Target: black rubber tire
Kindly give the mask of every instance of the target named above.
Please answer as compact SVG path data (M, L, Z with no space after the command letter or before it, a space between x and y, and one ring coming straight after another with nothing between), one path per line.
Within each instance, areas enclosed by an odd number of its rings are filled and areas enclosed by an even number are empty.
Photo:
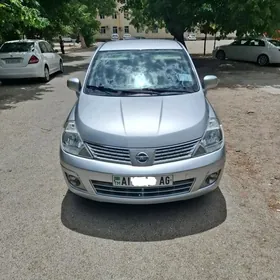
M46 83L50 81L50 76L49 69L47 65L45 65L44 70L44 75L43 79L42 79L44 83Z
M226 59L226 55L224 51L223 50L219 50L216 54L216 58L220 60L225 60Z
M262 54L258 57L257 62L259 66L265 66L269 64L269 57L267 55L263 54Z
M60 68L59 73L61 73L61 75L64 71L63 61L61 59L60 61Z

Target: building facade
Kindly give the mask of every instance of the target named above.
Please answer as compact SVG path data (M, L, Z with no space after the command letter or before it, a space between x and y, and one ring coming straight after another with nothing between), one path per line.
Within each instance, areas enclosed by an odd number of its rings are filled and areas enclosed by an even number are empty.
M128 33L133 37L157 38L160 39L172 39L173 37L165 28L161 29L157 28L155 30L149 31L141 29L136 29L134 26L130 25L130 19L127 17L129 16L127 12L123 12L119 11L122 5L117 2L117 12L111 16L107 17L101 14L97 17L100 22L100 31L95 36L96 39L101 41L104 40L110 40L112 34L117 33L122 40L124 34Z

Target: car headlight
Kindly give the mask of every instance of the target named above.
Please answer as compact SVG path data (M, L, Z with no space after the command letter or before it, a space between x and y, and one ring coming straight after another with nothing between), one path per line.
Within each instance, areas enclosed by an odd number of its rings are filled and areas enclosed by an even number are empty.
M61 144L64 151L70 154L83 157L90 158L91 158L91 156L84 144L76 128L76 125L74 121L70 121L65 123L65 129L62 135L62 139Z
M195 151L194 156L199 156L217 151L218 150L223 146L224 142L223 132L222 127L219 122L216 118L210 118L208 124L207 128L203 137L197 150Z

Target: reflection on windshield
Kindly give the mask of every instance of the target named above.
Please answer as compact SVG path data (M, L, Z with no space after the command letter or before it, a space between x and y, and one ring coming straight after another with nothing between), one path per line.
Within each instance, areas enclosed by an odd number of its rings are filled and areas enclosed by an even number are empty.
M165 88L171 90L184 90L187 92L194 92L199 90L198 82L194 73L191 67L190 62L186 54L183 50L128 50L124 51L117 51L99 52L95 58L93 65L86 83L89 87L102 87L117 90L128 90L155 89L160 89ZM92 91L87 93L92 94Z

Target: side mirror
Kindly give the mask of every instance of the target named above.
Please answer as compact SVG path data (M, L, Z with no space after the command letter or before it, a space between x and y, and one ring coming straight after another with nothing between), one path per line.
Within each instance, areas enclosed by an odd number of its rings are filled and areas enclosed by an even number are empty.
M55 48L54 52L58 53L58 50L56 49Z
M78 97L80 94L80 93L82 86L80 80L77 78L71 78L67 80L67 87L71 90L75 91Z
M218 83L219 81L217 77L213 75L209 75L205 76L203 80L203 84L204 90L207 90L212 89L218 86Z

